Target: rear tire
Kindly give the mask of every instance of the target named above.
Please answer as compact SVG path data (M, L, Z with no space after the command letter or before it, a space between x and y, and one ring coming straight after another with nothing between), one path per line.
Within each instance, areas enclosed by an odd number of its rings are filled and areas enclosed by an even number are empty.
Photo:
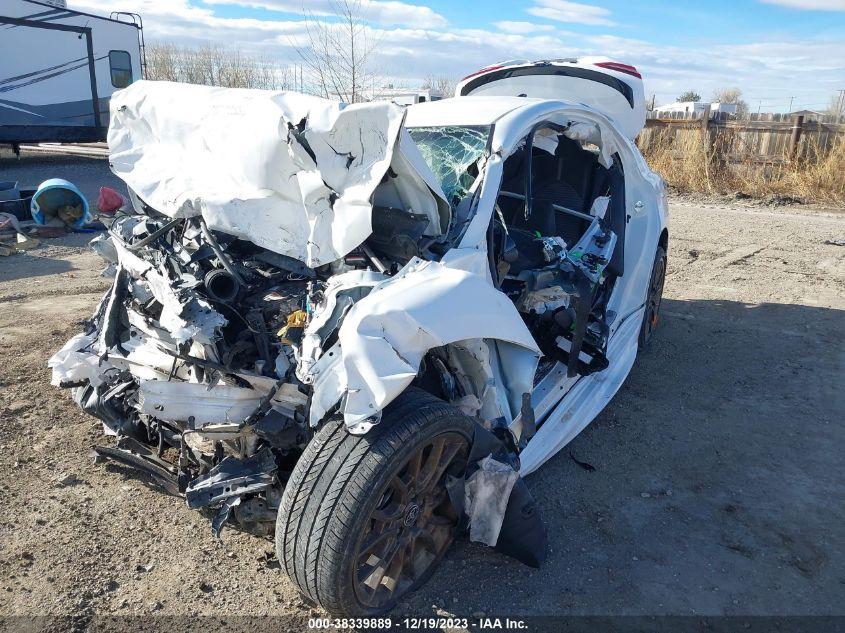
M364 436L349 435L342 421L329 421L317 432L298 461L284 491L277 519L276 550L280 565L304 596L334 615L354 617L384 613L430 577L453 538L459 518L450 504L444 482L447 474L463 476L475 422L454 407L419 389L410 388L384 410L381 422Z
M667 258L666 252L662 246L658 246L656 251L646 299L645 311L639 337L639 347L642 348L647 345L658 325L666 272Z

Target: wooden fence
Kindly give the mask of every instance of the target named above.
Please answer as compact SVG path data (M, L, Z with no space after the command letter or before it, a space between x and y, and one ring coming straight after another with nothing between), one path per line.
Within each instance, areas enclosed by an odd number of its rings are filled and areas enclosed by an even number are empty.
M814 158L827 153L837 142L845 142L845 124L832 122L834 117L825 117L820 120L805 120L804 116L773 114L753 114L745 119L728 118L722 112L711 116L708 107L703 113L696 115L677 114L659 117L652 113L648 115L645 128L637 138L637 144L645 151L656 143L670 144L680 155L698 139L703 140L718 158L728 162L747 161L776 164L798 159Z

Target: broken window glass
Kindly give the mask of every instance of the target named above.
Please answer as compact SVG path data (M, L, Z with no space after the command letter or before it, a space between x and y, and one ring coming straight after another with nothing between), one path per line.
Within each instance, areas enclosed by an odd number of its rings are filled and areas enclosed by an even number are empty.
M491 126L439 126L434 127L408 128L409 133L418 146L425 161L438 179L447 198L454 206L464 198L477 175L476 171L470 169L482 155L486 147Z

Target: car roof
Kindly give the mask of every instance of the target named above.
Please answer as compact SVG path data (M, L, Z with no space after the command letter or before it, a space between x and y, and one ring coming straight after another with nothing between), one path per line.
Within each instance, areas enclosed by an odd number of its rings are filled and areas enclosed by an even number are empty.
M417 104L408 106L405 122L405 127L427 127L457 125L463 126L484 125L491 125L504 116L522 108L530 108L549 103L561 103L540 99L521 97L495 96L464 96Z

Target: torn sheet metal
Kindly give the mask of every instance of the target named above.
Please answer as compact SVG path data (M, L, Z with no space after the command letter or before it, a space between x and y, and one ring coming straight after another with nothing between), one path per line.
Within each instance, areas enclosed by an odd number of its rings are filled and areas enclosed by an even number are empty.
M97 457L110 459L116 462L145 472L153 478L154 482L169 494L176 496L180 494L176 470L171 465L161 459L147 447L131 438L123 437L119 441L117 447L97 446L92 447L92 454Z
M345 422L352 433L365 433L373 424L368 420L411 384L418 371L422 357L430 349L463 340L480 338L493 339L513 348L513 354L529 358L520 374L525 381L512 377L508 391L512 417L518 413L522 394L530 388L539 355L539 349L516 309L506 296L491 286L486 278L441 264L413 259L393 277L377 285L350 309L340 328L338 336L343 361L333 363L323 371L342 372L331 384L343 386L346 395L343 411ZM315 400L325 401L320 392L322 385L315 385ZM478 319L479 314L496 315L495 319Z
M247 492L256 492L267 488L272 485L277 465L271 449L266 447L250 457L242 460L232 457L225 458L214 468L205 475L193 480L184 493L189 507L196 508L216 504L230 497L239 496Z
M59 387L87 381L95 388L102 383L102 375L108 367L103 367L100 359L95 354L85 351L93 346L97 339L97 333L80 333L68 340L63 347L52 355L48 362L48 367L52 369L51 385Z
M228 385L219 384L210 389L208 385L194 383L149 380L141 382L138 391L139 412L174 421L193 421L194 428L201 428L206 425L232 422L240 423L256 408L267 391L259 391Z
M314 378L312 368L324 352L324 344L329 336L339 327L340 323L355 302L360 300L370 292L372 288L388 279L384 274L368 270L355 270L330 277L323 292L323 298L319 305L313 307L313 316L305 329L296 371L300 379L307 383L312 382Z
M172 218L202 215L210 228L231 234L273 251L299 260L313 267L333 262L361 244L371 234L372 195L391 165L405 111L389 101L349 105L292 92L221 88L168 82L139 81L113 94L108 138L111 168L147 204ZM407 159L400 164L411 184L404 189L426 199L421 205L440 226L442 192L433 189L437 180L420 176Z

